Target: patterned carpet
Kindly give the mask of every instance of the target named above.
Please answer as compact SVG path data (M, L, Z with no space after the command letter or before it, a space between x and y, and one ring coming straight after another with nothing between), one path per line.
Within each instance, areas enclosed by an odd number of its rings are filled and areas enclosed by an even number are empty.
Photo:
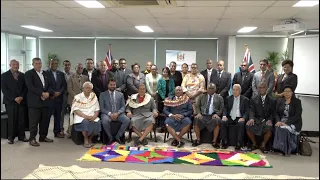
M78 166L63 167L59 166L49 166L39 165L39 168L35 170L30 174L23 179L320 179L318 178L304 177L281 175L277 176L267 175L249 175L244 173L236 174L217 174L209 172L197 173L177 173L169 171L157 172L152 172L129 170L121 170L105 168L101 169L95 168L82 168Z
M82 161L92 161L119 162L134 163L155 164L165 163L176 164L190 164L197 165L220 166L233 166L256 167L261 167L268 168L272 167L266 159L265 156L250 152L238 152L227 150L204 149L198 148L186 148L164 147L151 146L145 147L134 147L116 144L108 146L97 145L89 150L86 154L77 160Z

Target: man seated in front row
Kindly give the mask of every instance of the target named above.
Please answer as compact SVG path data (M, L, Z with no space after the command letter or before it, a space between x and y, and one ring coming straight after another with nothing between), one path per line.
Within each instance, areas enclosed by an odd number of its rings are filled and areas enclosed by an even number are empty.
M237 127L237 143L235 147L235 150L240 150L241 148L244 144L243 142L245 130L245 123L249 116L249 99L241 94L241 86L238 84L234 84L232 89L233 95L229 96L226 101L226 103L224 106L224 115L223 115L220 127L220 131L222 140L222 149L224 149L228 148L227 135L228 137L228 125L236 125Z
M163 111L166 116L168 116L165 121L166 127L169 133L173 136L175 140L170 144L173 146L182 147L184 144L181 139L190 129L192 122L190 118L193 112L192 104L189 99L189 97L185 94L183 94L183 91L180 85L175 88L175 96L166 98L164 102L164 107ZM180 132L178 136L176 132Z
M155 123L155 119L158 115L158 112L155 103L154 99L150 95L146 93L146 88L144 84L140 84L138 89L138 93L136 94L131 95L128 104L126 111L129 118L131 118L132 128L132 129L139 137L139 139L134 142L135 147L136 146L141 145L147 145L148 143L146 139L144 138L153 130L153 126ZM143 134L140 132L144 131Z
M255 139L255 135L259 136L264 135L264 138L262 143L260 147L260 149L263 153L265 151L265 147L270 138L272 134L272 131L273 121L275 117L275 111L276 103L275 99L267 95L267 85L264 81L258 85L258 88L259 94L251 98L250 104L249 121L246 123L247 133L248 136L252 142L253 143L252 150L258 149L257 144Z
M121 141L121 136L123 136L126 130L130 123L130 119L125 115L125 104L124 97L122 93L118 91L116 91L116 81L112 79L111 81L110 79L108 86L108 90L100 94L99 100L102 124L104 130L108 137L108 140L107 145L111 144L114 140L120 144L125 144L123 143L125 142ZM118 131L115 137L112 137L111 131L110 124L113 121L117 121L121 123L120 129Z
M207 129L210 133L213 132L213 141L212 146L215 148L220 148L220 146L217 141L217 140L219 133L219 126L222 114L223 113L224 103L223 97L218 94L216 94L216 85L212 83L209 83L207 89L207 94L202 94L198 99L196 105L196 110L195 123L194 128L197 140L192 144L193 147L197 146L201 144L200 135L200 131L205 128L207 128Z

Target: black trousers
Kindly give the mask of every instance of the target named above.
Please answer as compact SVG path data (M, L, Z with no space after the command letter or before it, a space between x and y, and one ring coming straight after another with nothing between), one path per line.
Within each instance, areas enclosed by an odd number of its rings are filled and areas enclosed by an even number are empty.
M26 138L25 137L25 126L24 122L25 118L25 110L26 106L24 105L20 105L16 103L14 104L9 104L5 105L7 114L8 116L8 139L13 140L17 137L20 139Z
M28 110L29 118L29 122L30 140L31 140L35 139L38 131L38 123L39 125L39 132L40 138L44 138L47 136L48 132L47 120L48 116L48 109L47 107L39 108L30 108L29 106Z
M54 134L59 134L61 131L61 115L63 102L61 101L53 100L52 104L50 104L50 107L48 109L48 114L47 125L47 129L49 128L51 116L53 115L54 117L54 128L53 130Z
M227 121L223 121L221 120L220 130L222 142L227 143L228 137L228 125L237 125L237 141L242 147L243 145L245 129L245 121L239 122L238 123L239 118L237 118L234 120L230 119L232 118L230 117L229 116Z

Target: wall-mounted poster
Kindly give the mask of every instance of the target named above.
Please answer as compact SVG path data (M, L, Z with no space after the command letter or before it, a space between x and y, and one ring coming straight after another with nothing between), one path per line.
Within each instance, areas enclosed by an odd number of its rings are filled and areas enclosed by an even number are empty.
M187 63L189 66L193 63L196 63L196 51L192 51L174 50L166 50L166 66L169 67L170 62L175 61L177 65L177 67L176 69L180 71L181 70L181 66L183 63Z

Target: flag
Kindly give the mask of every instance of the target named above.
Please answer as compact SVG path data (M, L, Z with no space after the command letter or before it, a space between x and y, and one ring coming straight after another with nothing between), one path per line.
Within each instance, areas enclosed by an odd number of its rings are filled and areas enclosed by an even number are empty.
M109 70L113 67L111 67L111 62L113 58L112 59L111 50L111 44L109 44L109 48L105 59L107 65L107 69Z
M247 44L246 46L245 44L245 52L244 56L243 61L248 62L248 71L252 73L255 73L255 70L254 65L252 60L250 51ZM232 82L234 81L231 81L231 85L230 87L229 94L232 95ZM241 71L240 66L239 66L236 72L236 73Z

